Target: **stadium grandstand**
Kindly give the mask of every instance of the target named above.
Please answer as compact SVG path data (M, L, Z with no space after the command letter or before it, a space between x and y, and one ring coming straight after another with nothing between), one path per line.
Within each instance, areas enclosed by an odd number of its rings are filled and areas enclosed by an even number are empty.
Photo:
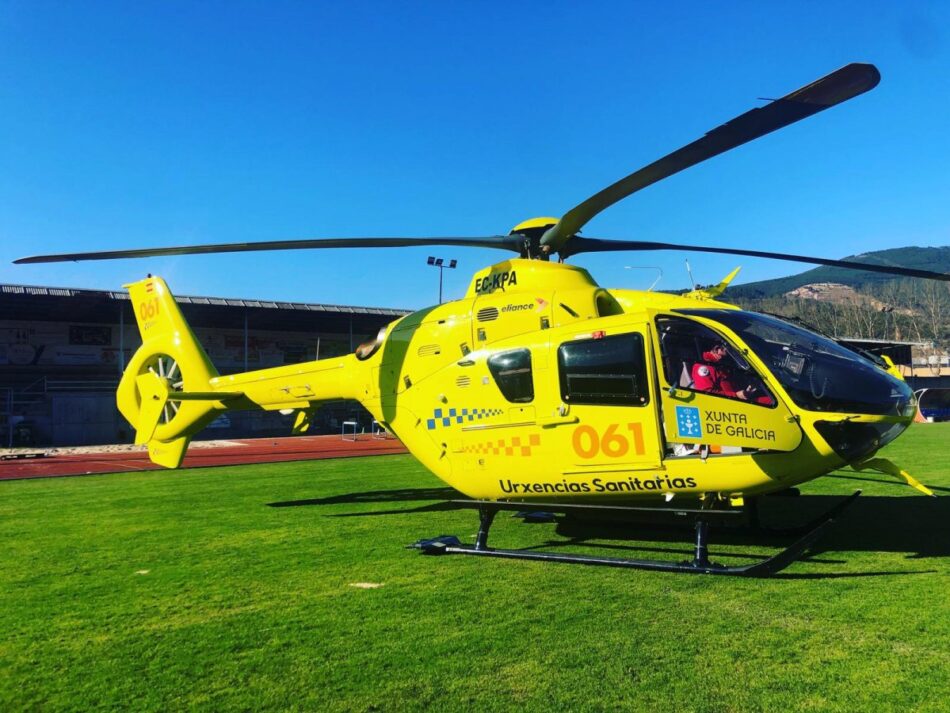
M0 446L60 446L131 442L134 433L115 407L115 390L125 365L141 342L126 292L0 284ZM176 296L183 313L217 369L225 374L302 362L345 354L376 334L381 327L408 312L396 309L188 296ZM223 415L199 437L226 438L289 435L292 419L275 412L251 411ZM354 420L368 428L372 418L355 402L338 402L322 408L310 433L338 433L342 420Z

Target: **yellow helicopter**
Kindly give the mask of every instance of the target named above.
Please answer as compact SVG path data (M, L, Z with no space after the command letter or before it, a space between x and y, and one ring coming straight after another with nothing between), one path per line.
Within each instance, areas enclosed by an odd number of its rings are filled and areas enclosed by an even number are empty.
M157 248L29 257L15 262L29 263L262 250L439 245L474 246L506 250L517 255L475 273L464 298L418 311L388 325L351 355L233 375L219 375L182 316L164 280L152 276L128 286L143 344L129 362L117 392L117 405L156 464L179 467L191 437L226 410L256 408L296 412L294 433L306 431L320 403L341 398L357 400L430 471L466 496L480 512L481 528L472 547L446 537L416 543L424 552L472 554L715 574L768 575L786 566L809 547L857 493L823 517L789 548L756 564L728 568L708 560L708 522L716 513L735 513L757 496L787 489L845 465L888 472L927 494L933 494L898 466L874 455L910 425L916 409L913 394L892 363L873 361L821 335L771 316L748 312L718 300L739 269L715 286L678 295L600 287L586 270L563 261L584 252L676 249L773 258L948 281L950 274L762 251L582 237L577 233L595 215L628 195L686 168L872 89L881 78L874 65L852 64L760 108L753 109L597 193L558 218L536 218L519 224L509 234L488 237L341 238ZM671 511L689 514L696 522L696 556L684 564L488 548L488 531L499 509Z

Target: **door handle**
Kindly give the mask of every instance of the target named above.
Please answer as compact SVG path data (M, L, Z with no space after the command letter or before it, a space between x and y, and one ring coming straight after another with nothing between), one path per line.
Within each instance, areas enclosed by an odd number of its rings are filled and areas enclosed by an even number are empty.
M580 422L578 416L562 416L558 415L553 417L539 419L537 422L543 428L559 426L560 425L567 425Z

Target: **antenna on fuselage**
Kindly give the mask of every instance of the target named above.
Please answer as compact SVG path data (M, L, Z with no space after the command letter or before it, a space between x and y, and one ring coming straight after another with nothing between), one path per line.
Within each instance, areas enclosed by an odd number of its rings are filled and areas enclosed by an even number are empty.
M687 258L685 262L686 269L688 274L691 287L691 290L694 290L698 288L698 285L695 281L692 274L690 265Z

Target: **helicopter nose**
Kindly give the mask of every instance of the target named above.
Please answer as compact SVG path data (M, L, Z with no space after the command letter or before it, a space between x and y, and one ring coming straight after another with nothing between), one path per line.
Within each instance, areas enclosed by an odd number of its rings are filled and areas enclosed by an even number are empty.
M815 428L832 449L847 463L857 462L866 458L898 437L910 424L910 419L894 423L876 422L857 422L849 420L830 421L822 420L815 422Z

